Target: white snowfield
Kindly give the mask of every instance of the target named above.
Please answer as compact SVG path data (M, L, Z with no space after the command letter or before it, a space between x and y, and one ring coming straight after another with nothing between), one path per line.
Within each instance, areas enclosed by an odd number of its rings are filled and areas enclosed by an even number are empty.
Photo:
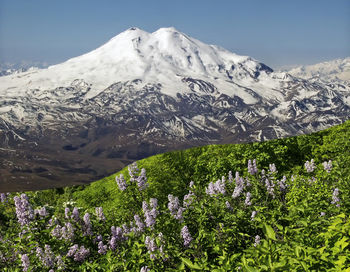
M286 74L277 74L271 73L270 68L247 56L240 56L215 45L207 45L178 31L174 28L162 28L152 33L149 33L137 28L131 28L113 38L105 44L95 50L75 58L70 59L63 63L51 66L46 69L41 69L0 77L0 95L12 96L25 95L26 91L36 89L43 90L54 89L58 87L68 87L77 79L83 80L90 85L90 90L86 95L86 99L94 97L115 82L139 79L148 83L160 83L163 87L160 91L174 97L178 93L189 92L188 85L181 80L185 77L190 77L196 79L201 79L211 83L221 92L231 96L236 95L240 97L248 104L253 104L259 101L244 88L253 89L255 93L269 99L282 101L285 94L275 90L281 88L286 81Z
M332 81L337 80L350 81L350 57L343 59L338 59L330 61L320 63L312 65L303 66L299 66L286 71L290 74L294 76L306 79L319 79L323 80Z

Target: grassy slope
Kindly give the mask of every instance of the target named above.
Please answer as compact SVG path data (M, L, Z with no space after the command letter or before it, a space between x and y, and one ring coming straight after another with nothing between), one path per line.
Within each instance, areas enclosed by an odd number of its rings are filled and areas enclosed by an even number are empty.
M350 125L350 120L343 124L329 129L312 134L257 143L224 145L212 145L156 155L142 160L138 162L139 168L145 168L150 185L149 197L157 197L160 203L165 203L170 192L174 195L183 196L187 191L187 185L192 179L198 184L205 185L209 182L227 175L229 170L242 172L246 167L248 159L257 158L258 167L268 167L269 163L275 163L280 175L293 171L294 173L300 171L300 166L307 160L314 158L316 163L331 159L339 164L344 176L350 177ZM47 199L57 198L57 193L65 193L58 199L62 200L71 198L76 201L79 206L86 207L102 206L108 214L117 208L122 209L123 204L119 203L120 193L115 182L115 175L122 173L127 177L127 167L118 173L102 179L84 187L66 188L65 190L47 191L38 195L43 202Z

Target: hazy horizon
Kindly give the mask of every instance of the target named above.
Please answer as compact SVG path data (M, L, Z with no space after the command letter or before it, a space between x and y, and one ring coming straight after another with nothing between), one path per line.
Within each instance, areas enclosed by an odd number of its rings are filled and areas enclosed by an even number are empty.
M123 3L112 1L97 2L91 1L72 1L49 2L41 0L31 2L20 0L1 0L0 5L0 62L18 63L22 61L55 64L91 51L105 43L113 37L131 27L137 27L149 32L153 32L162 27L174 26L180 31L206 43L218 45L240 55L248 55L275 69L298 65L308 65L350 56L350 1L301 1L285 2L273 0L267 2L257 1L221 1L215 4L209 1L192 2L180 1L174 3L158 1Z

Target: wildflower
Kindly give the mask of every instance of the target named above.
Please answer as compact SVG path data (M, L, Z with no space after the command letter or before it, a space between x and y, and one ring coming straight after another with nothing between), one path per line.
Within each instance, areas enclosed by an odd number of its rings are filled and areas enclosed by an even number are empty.
M206 189L206 193L211 196L216 195L220 193L224 195L226 193L225 188L225 177L221 177L223 178L218 180L214 183L212 182L211 181Z
M117 175L115 178L117 184L120 190L122 191L126 190L127 186L127 184L124 178L123 174L120 174L119 178Z
M73 208L71 219L72 218L75 222L79 222L80 221L80 217L78 208L76 207Z
M134 215L134 217L135 223L137 227L136 231L139 232L143 232L144 230L144 224L141 219L139 215Z
M232 171L229 171L228 178L228 182L231 184L233 181Z
M261 239L259 235L257 235L255 236L255 240L254 247L255 247L260 244L260 241Z
M313 172L316 168L315 163L314 165L314 161L312 158L310 162L308 161L306 161L304 165L307 172L309 173Z
M73 225L69 222L66 222L64 227L61 228L61 239L63 239L67 241L69 241L73 240L74 236L74 229Z
M193 202L194 193L190 191L189 193L184 196L183 205L186 208L188 208Z
M272 194L273 199L275 196L274 191L274 187L275 185L273 181L272 180L270 181L267 177L265 180L265 186L267 190L267 191L271 196Z
M325 212L321 212L320 215L322 217L323 217L327 214Z
M269 173L273 174L271 173L277 173L277 170L275 164L273 163L274 164L269 164Z
M44 250L44 256L42 261L44 265L44 266L49 267L49 268L54 266L54 262L55 256L52 251L49 245L45 245Z
M251 200L251 193L249 192L247 192L245 201L245 205L248 206L252 205Z
M45 206L38 209L35 209L34 212L36 214L40 214L38 215L42 218L48 216L47 210L46 210Z
M2 203L5 203L7 198L5 193L1 193L0 195L0 199Z
M149 266L143 266L140 270L140 272L148 272L151 270L147 267Z
M236 185L234 191L232 195L232 198L238 198L244 189L245 185L244 187L244 179L241 177L240 177L238 172L236 172L235 181Z
M327 163L326 160L324 163L323 161L323 166L325 171L327 171L327 173L330 173L332 169L332 162L330 159Z
M90 215L89 213L85 213L84 217L83 218L84 226L83 224L84 236L88 235L92 235L93 234L92 231L92 227L90 219Z
M255 175L258 171L256 163L256 161L254 158L253 162L250 160L248 160L248 173L252 175Z
M251 219L253 222L256 215L257 215L257 211L253 211L251 215Z
M95 209L96 215L99 220L104 221L106 220L105 216L103 212L103 208L101 207L96 207Z
M58 270L65 270L66 268L66 266L63 260L62 261L62 257L63 256L59 255L57 256L56 257L56 263Z
M230 203L228 202L230 201L226 201L225 204L227 209L231 211L233 211L233 209Z
M74 260L78 262L83 262L89 254L90 252L90 250L85 248L86 247L82 246L79 248L80 247L76 244L69 248L68 254L67 252L67 257L74 257Z
M107 245L105 245L104 246L103 241L99 241L98 246L98 253L102 255L105 255L107 252Z
M34 213L29 203L28 198L26 194L21 194L21 197L15 196L14 199L16 209L16 213L17 217L19 223L22 227L29 224L30 222L34 217Z
M69 216L70 210L67 206L65 209L65 218L68 219L69 219Z
M139 190L143 190L144 189L149 185L147 183L146 170L143 168L142 167L140 175L137 177L136 182L137 180L137 185L139 189Z
M158 204L157 199L151 197L150 204L152 208L153 209L149 209L148 205L146 201L143 201L142 208L143 206L143 210L145 217L145 222L147 227L151 227L155 224L156 220L156 217L158 213L156 209Z
M194 186L194 182L192 180L189 185L190 188L193 188Z
M110 244L110 248L113 250L115 250L117 246L117 238L114 236L113 236L110 241L109 244Z
M278 180L279 187L280 185L280 190L283 191L285 191L287 187L287 184L285 183L286 181L286 176L282 176L284 177L279 181Z
M30 262L27 254L23 254L21 257L22 264L23 268L23 272L24 270L25 272L28 271L29 265L30 267Z
M169 194L168 197L169 202L168 203L168 208L173 216L175 216L180 206L180 203L178 197L174 197L173 195Z
M138 166L137 168L137 163L135 162L133 163L132 164L128 166L128 170L130 178L130 182L134 182L136 179L137 174L139 171Z
M339 196L339 189L337 188L335 188L333 192L332 199L332 200L331 204L335 204L337 206L335 207L340 207L340 200L338 196Z
M188 247L193 239L190 234L187 226L185 225L181 230L181 234L184 241L184 246L187 247Z

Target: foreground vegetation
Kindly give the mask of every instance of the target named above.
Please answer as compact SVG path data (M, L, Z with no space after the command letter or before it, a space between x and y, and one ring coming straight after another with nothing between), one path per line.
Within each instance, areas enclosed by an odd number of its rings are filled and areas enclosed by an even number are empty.
M0 214L0 270L5 271L180 271L350 271L350 210L350 171L350 121L342 125L310 135L243 145L210 146L163 154L143 160L116 174L85 187L77 187L22 194L1 195Z

